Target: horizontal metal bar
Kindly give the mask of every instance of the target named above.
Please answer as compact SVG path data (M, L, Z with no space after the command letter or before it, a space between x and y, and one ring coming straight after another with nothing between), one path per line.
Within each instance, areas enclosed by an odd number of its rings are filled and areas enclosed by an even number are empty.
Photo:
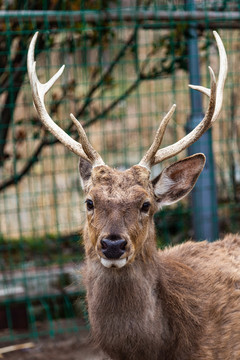
M218 21L205 21L201 20L203 21L198 21L196 24L196 29L210 29L214 30L221 29L240 29L240 21L234 21L236 22L230 21L225 21L227 22L222 21L216 22ZM170 24L166 22L158 23L150 23L142 24L141 26L144 30L148 30L169 29L173 29L178 23L178 21L175 21Z
M54 299L63 297L64 295L63 293L59 291L60 292L52 293L50 292L43 294L40 293L35 295L30 296L25 294L25 295L15 297L15 296L8 298L2 298L1 301L1 306L5 306L9 304L18 303L27 303L29 300L34 301L45 299L54 298ZM66 290L66 295L70 297L78 297L85 296L86 294L86 292L82 290L78 290L80 291L67 292Z
M97 23L104 20L129 22L149 20L154 21L168 22L173 21L177 22L182 21L219 21L219 27L221 27L221 22L230 24L240 20L240 12L235 11L227 12L207 11L209 12L201 11L155 11L149 10L145 11L143 10L135 11L128 9L113 9L106 11L37 11L39 10L33 11L24 10L18 11L0 11L0 19L31 19L39 21L46 17L48 21L68 21L70 20Z

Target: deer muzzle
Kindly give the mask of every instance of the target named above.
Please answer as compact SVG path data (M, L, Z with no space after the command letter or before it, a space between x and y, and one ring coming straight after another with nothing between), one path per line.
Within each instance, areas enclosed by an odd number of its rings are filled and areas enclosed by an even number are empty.
M128 258L128 250L127 241L119 235L114 234L110 234L107 236L103 237L100 241L100 250L101 254L99 254L100 259L102 264L103 265L108 268L113 267L120 268L127 264Z
M108 238L105 238L101 240L102 252L108 260L109 259L118 259L125 253L126 249L127 242L123 239L112 240Z

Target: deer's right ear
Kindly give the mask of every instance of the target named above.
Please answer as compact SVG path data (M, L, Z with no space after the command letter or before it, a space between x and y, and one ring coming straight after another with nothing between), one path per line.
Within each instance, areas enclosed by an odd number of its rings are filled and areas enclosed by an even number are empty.
M85 190L87 183L91 176L92 168L92 164L86 160L82 158L80 158L79 165L79 169L81 184L83 190Z

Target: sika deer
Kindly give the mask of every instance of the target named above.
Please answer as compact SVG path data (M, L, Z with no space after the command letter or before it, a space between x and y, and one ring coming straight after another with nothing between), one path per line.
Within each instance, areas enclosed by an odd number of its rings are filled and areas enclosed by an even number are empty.
M152 182L149 178L151 166L177 154L197 140L212 124L218 117L222 105L223 89L227 71L227 60L225 50L219 35L215 32L220 58L220 71L217 83L211 67L211 90L198 86L193 87L210 97L207 113L202 121L193 131L171 146L158 150L167 124L174 111L175 104L171 109L161 123L153 143L147 153L138 164L122 172L105 165L101 157L91 146L83 129L73 115L70 115L79 132L80 144L72 139L57 126L49 116L44 106L44 95L62 73L63 68L46 84L40 84L35 73L34 50L37 34L33 38L29 49L28 60L28 70L32 88L34 105L42 122L63 144L80 157L80 175L86 198L87 219L84 232L84 240L86 255L84 272L90 321L95 342L112 360L212 360L240 360L240 235L227 235L224 240L213 243L202 242L200 243L188 242L160 252L156 247L153 215L161 206L171 204L181 199L191 191L204 166L205 158L204 154L197 154L177 162L166 168Z

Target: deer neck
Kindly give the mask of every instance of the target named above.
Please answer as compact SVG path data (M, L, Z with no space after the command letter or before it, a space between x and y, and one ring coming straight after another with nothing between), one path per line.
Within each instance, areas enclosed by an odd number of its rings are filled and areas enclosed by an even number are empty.
M88 302L90 313L92 308L94 312L99 308L98 314L103 312L104 307L108 309L108 314L117 310L127 316L126 312L132 313L132 317L136 311L136 307L140 311L145 311L150 308L148 304L152 304L151 308L155 310L156 304L155 296L153 296L155 285L158 280L158 252L156 246L154 237L151 237L145 240L145 245L138 252L133 261L122 268L106 268L101 264L99 260L90 249L86 253L86 260L84 272L85 283L87 291Z
M158 359L160 354L164 360L170 348L177 354L183 354L188 351L197 351L196 335L201 336L201 332L204 325L204 307L201 294L197 291L198 285L197 277L190 268L174 259L170 259L157 251L154 246L151 258L138 256L133 263L121 269L108 269L103 267L100 262L87 257L85 273L90 321L93 326L95 340L100 343L103 349L105 344L104 340L109 334L109 329L115 333L110 343L117 347L119 343L118 340L129 333L134 334L134 338L140 340L144 346L139 346L144 355L143 359L149 358ZM158 349L155 357L152 352L155 343L158 343ZM141 359L140 354L133 358ZM150 349L148 353L144 353L146 349Z
M155 285L157 280L157 263L153 256L151 260L151 265L145 262L139 257L132 263L120 269L104 268L99 261L92 261L87 258L86 267L87 279L86 284L89 315L90 322L92 326L92 334L96 343L100 344L101 348L113 359L128 359L129 355L137 344L138 352L131 355L133 359L157 359L157 354L158 350L153 350L153 344L158 342L166 336L167 328L167 323L162 313L162 308L159 303L157 292ZM156 319L160 323L156 327ZM119 344L124 344L122 348Z

